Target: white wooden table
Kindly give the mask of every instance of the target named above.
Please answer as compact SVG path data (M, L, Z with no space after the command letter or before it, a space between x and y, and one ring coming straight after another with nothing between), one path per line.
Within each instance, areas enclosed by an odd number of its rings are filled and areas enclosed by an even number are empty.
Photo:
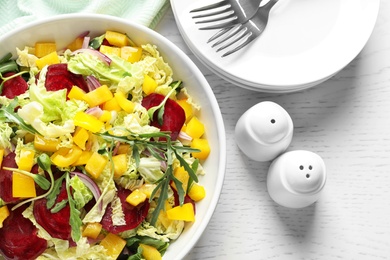
M186 46L176 26L172 11L168 10L156 30L180 47L200 68L214 91L222 112L227 133L227 165L224 185L218 206L204 234L186 259L386 259L390 259L390 17L390 1L384 0L381 4L381 8L375 29L369 41L363 50L352 63L331 79L309 90L288 94L269 94L256 92L237 87L215 75L202 65ZM294 123L294 136L289 150L305 149L318 153L324 160L327 167L328 179L320 200L315 204L303 209L290 209L279 206L270 199L266 186L266 177L269 163L262 163L249 160L236 146L234 138L234 128L239 117L252 106L264 100L274 101L284 107L290 114Z

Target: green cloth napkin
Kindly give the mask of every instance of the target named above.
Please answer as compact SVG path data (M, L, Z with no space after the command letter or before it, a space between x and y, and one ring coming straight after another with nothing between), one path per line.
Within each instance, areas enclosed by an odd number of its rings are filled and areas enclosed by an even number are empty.
M1 35L27 23L59 14L80 13L93 13L110 15L123 18L142 24L151 28L155 27L169 5L169 0L0 0L0 35Z

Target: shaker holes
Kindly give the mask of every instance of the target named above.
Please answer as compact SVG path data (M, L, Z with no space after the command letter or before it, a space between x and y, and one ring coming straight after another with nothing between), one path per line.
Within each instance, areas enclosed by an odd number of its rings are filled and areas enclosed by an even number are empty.
M275 125L276 121L275 119L271 119L270 121L273 125L274 123Z

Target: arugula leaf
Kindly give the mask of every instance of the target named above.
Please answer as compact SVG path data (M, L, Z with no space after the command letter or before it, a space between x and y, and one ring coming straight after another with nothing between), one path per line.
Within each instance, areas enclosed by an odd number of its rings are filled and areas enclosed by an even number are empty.
M25 122L15 111L15 108L19 105L18 103L18 99L16 96L11 102L8 106L4 106L0 108L0 121L2 121L10 123L15 123L19 125L19 127L33 134L37 134L41 135L37 130L30 125Z

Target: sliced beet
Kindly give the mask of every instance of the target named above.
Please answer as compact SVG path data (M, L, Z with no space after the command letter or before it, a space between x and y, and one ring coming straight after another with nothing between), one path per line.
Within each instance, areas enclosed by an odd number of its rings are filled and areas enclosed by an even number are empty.
M0 198L4 200L5 202L10 203L18 201L18 198L16 198L12 196L12 171L7 170L3 169L3 167L16 168L18 167L15 161L15 153L12 152L3 158L2 166L0 170Z
M47 241L37 236L37 229L30 220L23 217L22 213L27 206L23 206L18 208L13 211L10 210L10 215L4 220L2 229L0 227L0 255L4 256L7 259L22 259L24 260L35 259L44 252L47 247ZM10 207L13 205L9 205Z
M71 240L71 227L69 223L70 213L70 208L67 202L66 206L59 211L55 213L51 213L51 209L47 209L47 198L43 198L38 200L34 204L34 208L33 212L37 222L40 225L53 237L65 240ZM55 204L64 200L68 199L65 183L64 181L58 196Z
M118 188L117 194L122 204L122 209L125 216L124 216L126 224L119 226L113 225L112 218L112 211L111 204L109 204L103 217L101 223L104 229L110 232L115 234L136 228L146 217L149 209L149 203L147 200L139 205L135 207L130 204L126 201L127 196L131 193L131 191L123 188Z
M162 131L166 131L170 132L171 138L172 140L176 140L178 135L185 122L185 113L182 107L177 103L173 100L169 98L166 102L164 107L164 111L162 125L158 121L158 111L155 112L152 120L151 125L157 127ZM148 109L152 107L160 105L164 100L165 96L155 93L153 93L143 98L142 102L142 106Z
M26 82L20 75L16 77L8 80L3 84L3 88L1 94L2 96L6 96L7 98L11 99L26 92L28 88L27 82ZM8 72L3 75L5 78L13 75L17 73L13 72Z
M57 91L63 89L67 89L68 93L74 85L78 86L85 91L88 92L88 87L86 82L82 75L75 74L69 71L68 71L66 62L62 64L55 64L48 66L46 77L45 86L48 91Z

